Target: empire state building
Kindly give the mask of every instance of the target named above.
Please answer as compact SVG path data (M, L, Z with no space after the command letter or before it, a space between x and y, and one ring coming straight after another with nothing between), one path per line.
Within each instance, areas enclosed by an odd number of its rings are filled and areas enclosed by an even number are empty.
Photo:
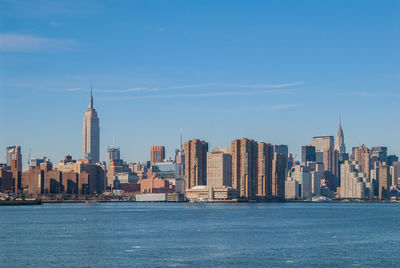
M88 109L85 114L83 121L83 146L82 153L84 158L91 159L92 163L96 163L100 161L100 134L99 119L96 110L94 109L93 100L92 87L91 89L90 100Z

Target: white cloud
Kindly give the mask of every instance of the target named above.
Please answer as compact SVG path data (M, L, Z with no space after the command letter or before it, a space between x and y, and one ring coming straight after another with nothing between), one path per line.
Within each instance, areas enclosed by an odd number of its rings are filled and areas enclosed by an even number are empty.
M55 39L31 35L17 34L0 34L0 51L13 52L30 52L48 50L48 51L59 50L67 50L72 48L76 45L76 41L72 40L60 39Z
M85 89L81 88L70 88L66 89L66 91L73 92L79 91L83 91Z
M279 93L282 88L291 87L298 85L304 84L304 82L292 82L294 83L274 84L241 84L219 83L209 83L193 84L181 85L165 87L139 87L124 89L93 89L94 92L110 93L121 94L119 93L142 92L146 92L161 91L170 90L197 89L206 89L215 88L222 89L237 88L260 89L271 89L268 93ZM254 94L254 91L240 92L225 92L221 91L219 92L212 92L206 93L192 94L189 96L210 96L231 95L236 94L240 95L247 94L245 95ZM152 98L157 96L140 96L137 98ZM161 96L166 96L165 94Z
M131 92L148 91L154 91L158 89L154 88L149 88L143 87L139 87L137 88L122 89L116 90L99 89L95 89L92 91L96 92L111 93L127 93Z
M248 88L282 88L300 85L305 83L303 82L292 82L292 83L274 84L220 84L229 87Z
M279 110L293 108L297 106L296 104L284 104L280 105L275 105L267 107L270 110Z
M194 97L209 97L232 96L245 96L265 94L287 94L292 93L292 90L277 90L272 89L268 90L245 91L231 91L225 92L227 91L215 92L194 93L172 94L166 94L150 95L134 96L116 97L112 98L107 96L106 100L123 100L132 99L130 100L139 99L164 99L171 98Z

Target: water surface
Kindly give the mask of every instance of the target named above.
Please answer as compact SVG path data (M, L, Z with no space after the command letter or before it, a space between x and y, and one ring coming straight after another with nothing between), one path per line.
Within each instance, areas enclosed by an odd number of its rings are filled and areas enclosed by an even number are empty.
M400 204L388 203L270 203L248 204L244 203L210 204L166 203L84 203L64 204L44 204L40 206L30 206L0 207L0 267L176 267L180 266L199 267L252 267L257 266L274 267L400 267Z

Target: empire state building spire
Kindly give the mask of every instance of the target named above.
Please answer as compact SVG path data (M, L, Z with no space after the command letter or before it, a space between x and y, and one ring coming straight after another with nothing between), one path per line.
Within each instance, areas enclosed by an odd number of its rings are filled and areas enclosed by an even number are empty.
M90 97L89 104L89 109L93 109L94 108L93 105L93 98L92 85L92 81L91 83Z
M82 153L83 157L89 159L94 163L100 162L100 134L99 119L96 111L93 104L93 92L91 84L89 107L86 112L83 121L83 142Z
M339 127L337 132L335 146L335 150L336 150L340 153L345 153L346 151L344 141L344 136L341 124L341 120L339 117Z

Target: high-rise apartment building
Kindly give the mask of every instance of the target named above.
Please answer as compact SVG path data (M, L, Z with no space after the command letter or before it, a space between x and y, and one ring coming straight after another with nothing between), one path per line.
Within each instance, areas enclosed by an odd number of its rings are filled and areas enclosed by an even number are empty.
M92 87L91 89L90 100L88 109L85 114L83 121L83 148L82 153L84 158L90 159L92 163L98 163L100 160L100 132L99 119L96 111L93 104L93 98Z
M306 164L307 162L312 161L312 162L316 161L316 156L315 147L311 145L304 145L306 146L302 146L302 163Z
M389 167L386 162L382 162L380 166L379 167L379 178L378 182L379 188L379 198L382 199L390 199L391 196L390 191L390 187L391 183Z
M272 199L272 171L273 149L273 145L262 142L259 142L257 148L258 146L258 152L257 159L258 163L257 168L256 193L256 197L263 199Z
M239 190L239 198L251 200L255 199L256 191L257 164L257 142L255 141L244 138L239 140L235 140L231 142L232 166L232 187Z
M285 156L279 153L275 152L273 156L272 165L272 198L276 200L284 200L285 198L285 191L286 167Z
M165 158L165 147L163 146L152 146L151 149L151 153L150 157L151 165L162 162Z
M370 175L370 167L371 169L370 160L370 151L363 143L362 145L353 149L353 155L354 161L355 161L360 165L361 169L360 171L366 173L366 176L369 177Z
M192 140L188 140L184 145L185 161L185 188L190 189L195 186L202 185L206 185L207 183L206 177L207 171L207 159L208 143L197 139Z
M12 167L13 165L13 161L15 161L15 166L17 170L18 171L22 171L22 160L21 147L19 146L10 146L6 148L6 150L7 166Z
M232 185L232 156L222 151L215 150L212 152L207 154L207 186L213 187L230 186Z
M340 198L354 198L359 199L372 198L374 193L374 188L371 178L366 177L366 173L360 172L361 166L357 164L352 163L347 160L341 165L341 175Z

